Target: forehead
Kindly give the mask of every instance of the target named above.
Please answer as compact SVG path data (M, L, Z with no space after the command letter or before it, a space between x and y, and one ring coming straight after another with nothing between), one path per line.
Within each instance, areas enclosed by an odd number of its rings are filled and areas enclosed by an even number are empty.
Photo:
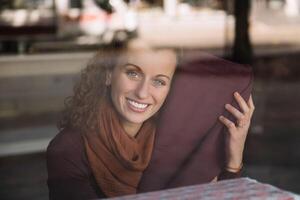
M144 51L129 52L126 57L127 57L127 63L130 63L138 66L145 72L161 74L166 74L170 75L174 72L176 65L176 56L174 52L170 50L156 50L158 51L152 50L142 50Z

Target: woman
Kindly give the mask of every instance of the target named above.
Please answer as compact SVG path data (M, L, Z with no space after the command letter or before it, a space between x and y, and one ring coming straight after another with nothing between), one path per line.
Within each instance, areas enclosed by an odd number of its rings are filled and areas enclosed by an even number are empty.
M151 160L154 144L157 114L164 102L168 94L176 65L176 58L173 52L166 50L160 50L156 51L148 49L142 50L119 51L109 55L98 54L82 73L80 82L75 89L75 94L66 103L67 107L64 118L60 124L61 131L50 143L47 150L48 183L50 199L89 199L105 197L111 197L136 193L144 189L138 188L144 172ZM254 107L251 97L247 103L237 92L234 96L240 107L241 111L227 103L226 108L237 120L237 125L224 116L220 116L220 120L228 129L229 134L227 167L225 171L229 173L238 174L242 166L242 158L244 145Z

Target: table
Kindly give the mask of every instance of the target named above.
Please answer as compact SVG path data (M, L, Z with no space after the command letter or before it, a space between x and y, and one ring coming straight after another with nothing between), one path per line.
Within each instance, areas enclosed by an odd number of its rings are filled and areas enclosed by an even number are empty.
M166 200L192 200L196 199L215 200L233 200L250 199L277 200L300 200L300 196L296 194L286 191L280 189L271 185L258 182L258 181L248 178L240 178L234 179L221 181L207 184L203 184L183 187L178 188L159 191L145 193L141 194L134 195L130 195L109 199L116 200L155 200L159 199Z

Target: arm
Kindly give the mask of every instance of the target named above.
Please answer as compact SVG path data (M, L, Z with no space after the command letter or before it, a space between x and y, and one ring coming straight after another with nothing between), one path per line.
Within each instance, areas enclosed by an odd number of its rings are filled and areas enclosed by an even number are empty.
M233 172L227 171L226 169L224 170L217 176L217 177L218 182L220 180L232 179L241 177L241 170L237 172Z
M240 176L242 167L243 154L245 142L253 113L254 111L254 106L251 94L248 103L243 99L239 93L235 92L234 97L240 107L241 111L229 104L225 105L226 110L230 112L236 119L236 123L232 122L227 118L223 116L220 116L220 121L226 126L228 131L226 148L227 154L227 159L226 166L224 170L220 175L219 179L235 178Z

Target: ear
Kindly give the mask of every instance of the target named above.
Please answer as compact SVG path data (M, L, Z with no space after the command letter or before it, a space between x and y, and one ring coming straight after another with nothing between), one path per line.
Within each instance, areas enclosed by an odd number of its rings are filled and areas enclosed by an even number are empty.
M108 70L106 72L106 77L105 84L106 86L110 86L111 84L111 82L112 72Z

